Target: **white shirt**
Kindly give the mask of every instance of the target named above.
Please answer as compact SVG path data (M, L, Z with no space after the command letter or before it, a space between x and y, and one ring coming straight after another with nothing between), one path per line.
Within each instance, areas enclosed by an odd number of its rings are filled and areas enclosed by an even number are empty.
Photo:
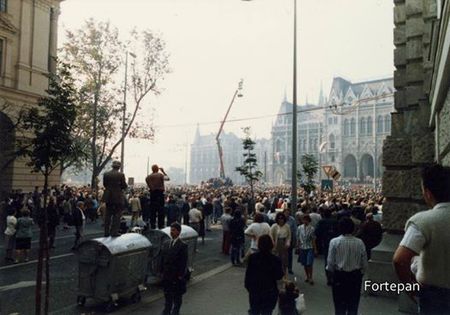
M200 223L203 217L201 211L195 208L193 208L189 211L188 216L189 214L189 222L194 223Z
M270 235L270 227L268 223L264 222L260 223L254 222L248 226L244 233L247 235L252 236L250 249L257 249L257 242L260 236L263 235Z
M17 219L15 216L9 215L11 216L7 216L6 223L7 224L4 233L5 234L9 236L11 236L15 234L16 232Z
M318 213L313 212L309 214L309 215L311 219L311 223L312 227L316 228L317 224L322 218L320 214Z
M414 224L410 224L405 233L401 242L400 241L400 246L404 246L418 254L419 254L423 247L426 241L424 236L420 230Z
M367 256L365 246L362 240L351 235L342 235L332 239L330 243L326 269L332 272L336 270L341 271L349 272L360 269L363 274L368 267Z

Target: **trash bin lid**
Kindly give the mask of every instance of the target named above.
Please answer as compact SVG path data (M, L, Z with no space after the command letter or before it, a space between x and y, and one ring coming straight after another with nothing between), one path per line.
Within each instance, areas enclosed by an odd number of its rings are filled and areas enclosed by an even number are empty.
M136 233L127 233L117 237L105 237L97 238L85 241L82 245L89 243L95 243L98 245L104 246L112 255L120 254L121 253L143 249L147 249L152 246L151 242L145 237L140 234Z
M186 225L181 225L181 232L179 237L182 239L186 239L198 237L198 233L191 227ZM167 227L161 230L161 231L168 235L170 238L170 227Z

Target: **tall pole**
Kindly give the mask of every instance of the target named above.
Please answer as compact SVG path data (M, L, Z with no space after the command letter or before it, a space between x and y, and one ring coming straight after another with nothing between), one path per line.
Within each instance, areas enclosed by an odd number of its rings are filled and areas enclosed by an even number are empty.
M126 102L127 92L127 78L128 58L128 51L126 52L125 67L124 92L123 95L124 96L123 100L122 125L122 132L121 153L121 167L120 169L122 173L124 169L124 156L125 144L125 140L126 112L127 106Z
M297 57L297 11L297 0L294 0L294 20L293 59L293 97L292 126L292 178L291 205L292 213L295 213L297 210Z

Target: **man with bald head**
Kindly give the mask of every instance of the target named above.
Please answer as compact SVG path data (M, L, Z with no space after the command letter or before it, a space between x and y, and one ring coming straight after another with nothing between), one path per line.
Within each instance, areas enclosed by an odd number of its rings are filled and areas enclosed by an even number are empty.
M156 217L158 217L158 228L161 229L165 227L164 220L164 193L165 189L164 182L170 180L163 168L161 168L157 165L155 163L152 167L152 174L149 174L146 178L146 182L150 191L150 224L152 229L156 229Z

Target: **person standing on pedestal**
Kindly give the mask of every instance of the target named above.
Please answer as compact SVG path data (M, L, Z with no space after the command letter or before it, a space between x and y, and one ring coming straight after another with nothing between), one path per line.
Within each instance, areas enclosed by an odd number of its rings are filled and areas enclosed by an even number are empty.
M124 174L120 172L121 163L115 160L112 164L112 170L103 174L103 183L105 190L103 197L103 201L106 203L105 220L104 225L105 237L111 236L115 237L120 235L119 231L120 225L120 220L125 203L124 191L127 187Z
M164 228L164 194L165 190L164 181L170 180L163 168L159 168L156 164L152 166L152 173L146 177L146 182L150 191L150 220L151 228L154 229L156 228L156 217L158 217L158 228L160 229Z
M406 222L406 231L401 242L394 255L393 260L397 275L402 283L409 284L420 284L420 292L412 291L406 293L415 301L415 296L418 295L418 307L420 315L450 314L450 275L449 271L450 253L450 231L449 227L450 217L450 168L436 164L423 169L421 174L422 180L421 186L424 199L430 210L418 212Z

